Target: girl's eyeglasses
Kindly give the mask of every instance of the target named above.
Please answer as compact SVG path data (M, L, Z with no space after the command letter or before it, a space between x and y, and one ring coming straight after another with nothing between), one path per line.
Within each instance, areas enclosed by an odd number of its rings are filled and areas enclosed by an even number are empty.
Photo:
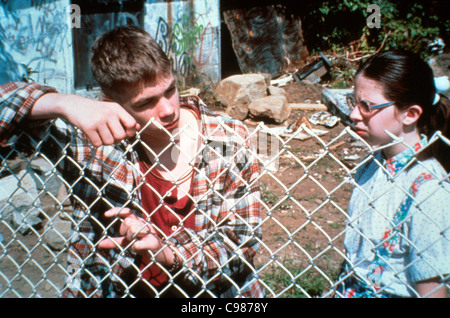
M370 115L374 110L386 107L395 104L395 102L391 102L375 105L371 105L365 101L360 101L357 103L354 99L353 97L346 95L347 100L347 104L351 112L352 111L353 111L358 105L360 110L363 115Z

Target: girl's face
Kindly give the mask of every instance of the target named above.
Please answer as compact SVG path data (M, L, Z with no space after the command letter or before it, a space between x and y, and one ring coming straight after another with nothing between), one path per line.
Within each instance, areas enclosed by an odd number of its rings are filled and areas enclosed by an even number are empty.
M385 98L383 89L380 83L360 75L356 78L354 92L354 99L357 105L350 114L350 118L355 122L355 132L372 146L381 146L392 142L392 138L384 131L386 130L398 137L401 137L403 133L403 119L402 112L393 105L378 109L374 109L369 113L362 111L359 105L362 101L371 106L392 102Z

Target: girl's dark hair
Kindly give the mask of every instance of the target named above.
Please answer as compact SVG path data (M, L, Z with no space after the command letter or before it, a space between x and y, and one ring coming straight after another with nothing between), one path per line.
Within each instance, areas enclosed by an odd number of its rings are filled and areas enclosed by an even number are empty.
M450 102L448 98L441 94L438 103L433 105L436 94L436 89L434 81L434 75L430 66L417 55L412 53L401 51L386 51L374 55L362 64L357 71L355 77L361 75L367 78L378 82L383 86L384 92L384 97L393 102L400 109L405 109L413 105L419 105L422 109L422 113L417 123L419 133L424 134L429 138L438 130L448 139L450 135L449 119L450 115ZM450 170L450 146L439 139L435 142L422 154L420 159L435 157L448 173Z

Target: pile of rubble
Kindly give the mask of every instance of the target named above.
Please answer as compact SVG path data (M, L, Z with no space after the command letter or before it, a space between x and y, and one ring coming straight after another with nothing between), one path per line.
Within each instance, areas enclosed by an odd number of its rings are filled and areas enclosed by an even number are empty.
M281 88L270 85L270 75L264 74L245 74L231 76L221 81L215 91L215 95L219 102L226 107L226 112L229 116L240 120L244 120L248 117L255 118L261 118L270 119L277 124L283 123L290 115L290 108L287 100L285 96L285 91Z
M352 89L322 89L322 104L290 104L286 97L286 92L282 87L293 81L300 83L313 84L319 83L322 78L327 75L332 67L332 63L324 54L320 53L320 58L298 70L283 75L273 80L271 74L266 73L235 75L226 78L221 81L214 92L215 97L226 109L227 115L242 121L249 118L279 125L284 123L290 116L292 109L301 110L314 110L320 112L310 119L311 123L332 127L340 121L347 125L353 124L349 118L350 112L347 103L347 96L352 94Z
M70 235L71 222L70 213L71 208L65 188L58 174L54 173L54 167L41 157L29 162L20 157L13 160L5 160L0 179L0 219L4 225L10 226L12 231L25 235L42 230L43 240L48 246L55 250L63 250ZM0 244L4 239L8 232L4 232L0 237Z
M281 79L271 80L270 75L266 74L244 74L242 75L233 75L221 81L214 93L215 98L226 108L225 113L229 116L239 120L264 121L265 123L278 125L280 129L275 129L280 134L289 133L297 131L301 123L306 123L311 130L311 124L324 126L328 128L332 128L342 121L345 125L352 125L349 116L350 112L347 103L347 96L352 94L352 89L322 89L322 103L310 104L289 103L286 95L286 91L281 87L294 80L292 76L285 77ZM308 121L303 118L298 118L287 126L286 123L290 117L293 110L317 111Z

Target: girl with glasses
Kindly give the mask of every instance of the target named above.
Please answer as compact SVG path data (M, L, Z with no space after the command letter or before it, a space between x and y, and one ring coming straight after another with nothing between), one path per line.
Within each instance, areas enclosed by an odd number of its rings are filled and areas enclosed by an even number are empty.
M373 56L360 66L355 76L354 94L350 107L355 132L376 150L364 161L355 174L355 187L349 205L347 227L345 239L346 260L336 286L336 297L445 297L449 285L450 263L450 212L448 207L450 192L448 177L450 166L450 145L444 141L449 135L450 102L443 94L437 94L433 73L429 65L414 54L396 51L386 51Z

